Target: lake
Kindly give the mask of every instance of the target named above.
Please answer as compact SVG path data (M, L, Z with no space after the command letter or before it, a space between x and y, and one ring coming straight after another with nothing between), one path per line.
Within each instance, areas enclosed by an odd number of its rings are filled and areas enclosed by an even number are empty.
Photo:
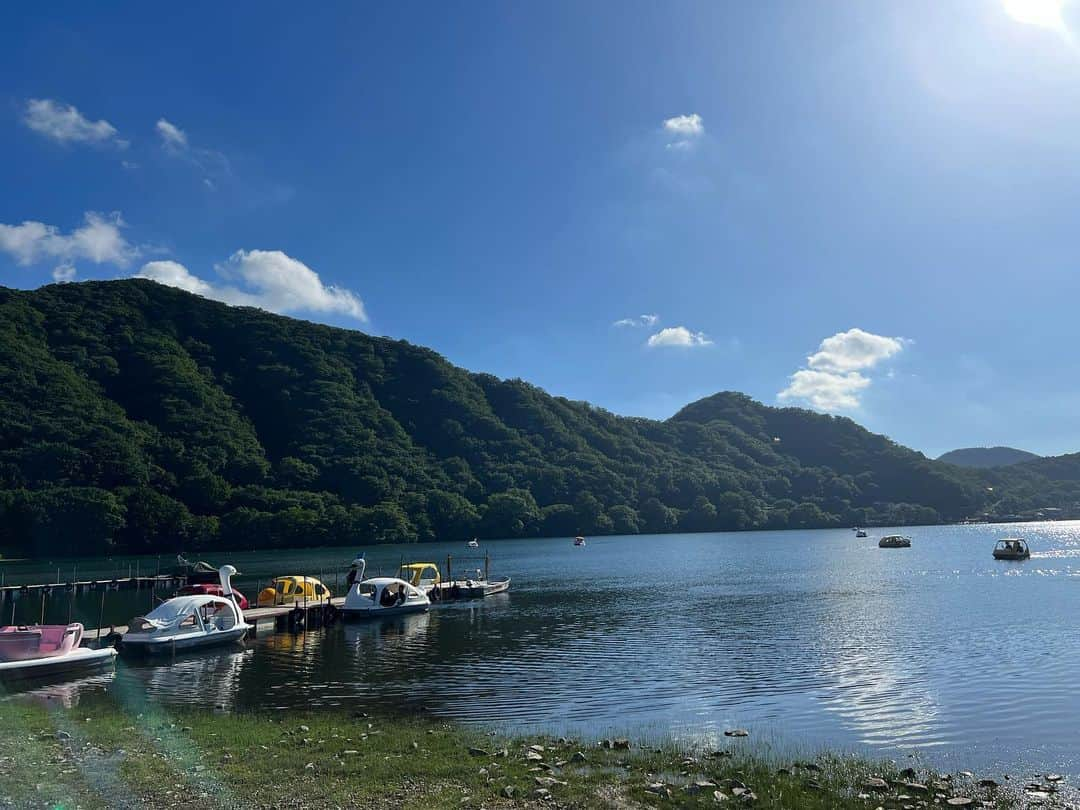
M424 614L372 623L352 623L296 635L265 631L241 648L179 658L175 664L149 665L122 661L116 674L37 692L72 703L100 689L137 699L146 694L165 706L188 704L232 710L299 706L337 712L402 710L511 728L603 735L614 730L710 740L737 725L775 746L839 748L898 758L911 753L934 765L1021 773L1022 768L1079 775L1080 651L1075 632L1080 595L1080 522L1046 523L905 528L915 541L911 549L877 549L876 538L890 530L874 529L866 540L842 530L590 538L584 549L566 540L510 540L481 544L492 557L492 574L513 576L512 592L482 602L447 604ZM251 598L272 574L310 573L333 585L357 548L206 555L215 565L231 561L243 574L236 583ZM79 578L155 571L156 557L127 560L9 562L0 565L7 583L48 580L77 568ZM469 554L463 543L368 547L369 574L394 571L400 561L440 561ZM52 620L77 619L96 626L101 594L91 594L70 606L65 597L46 607ZM105 620L121 622L149 608L150 592L108 593ZM1026 563L996 562L990 555L996 538L1024 535L1034 554ZM36 621L41 603L27 598L15 605L17 621ZM0 605L4 624L13 605Z

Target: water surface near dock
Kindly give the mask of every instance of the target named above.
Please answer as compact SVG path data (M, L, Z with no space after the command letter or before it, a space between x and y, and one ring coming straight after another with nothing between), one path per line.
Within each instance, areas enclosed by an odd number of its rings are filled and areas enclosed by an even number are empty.
M706 738L738 725L761 737L807 746L823 745L899 757L912 752L942 767L971 767L997 771L1054 770L1080 778L1080 701L1073 687L1080 679L1076 625L1080 596L1080 522L907 528L913 549L878 550L879 529L858 540L850 530L593 538L581 549L568 540L505 540L482 545L492 556L492 574L513 576L512 592L480 602L448 604L425 614L372 623L339 625L302 634L263 632L244 651L227 649L181 658L169 665L121 664L116 675L38 692L40 699L77 701L80 693L107 688L117 694L149 694L161 704L212 706L233 710L304 706L339 712L395 709L512 727L600 733L615 728ZM332 588L357 548L206 555L214 563L232 562L243 572L237 584L250 598L271 574L319 574ZM368 548L369 573L393 571L400 560L444 562L448 552L463 560L471 552L460 543ZM44 581L73 566L72 561L4 563L6 581ZM124 622L149 604L150 592L122 591L107 595L108 621ZM995 562L990 555L995 539L1014 533L1028 538L1034 558L1024 563ZM56 621L69 611L89 626L96 625L100 596L91 594L72 604L60 599L46 606ZM128 560L77 562L80 578L112 577ZM37 601L16 605L20 621L36 620ZM155 557L138 562L152 572Z

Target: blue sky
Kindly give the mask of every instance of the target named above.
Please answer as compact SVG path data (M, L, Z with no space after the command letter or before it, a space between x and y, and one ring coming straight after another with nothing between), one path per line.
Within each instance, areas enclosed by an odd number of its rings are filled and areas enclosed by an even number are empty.
M1080 450L1080 388L1074 379L1080 182L1080 28L1080 4L1046 0L851 2L649 2L217 4L59 4L0 12L0 284L27 289L60 281L146 275L216 297L429 345L467 368L526 379L557 394L591 401L620 413L664 418L699 396L734 388L770 404L807 404L843 414L931 455L963 445L1009 444L1048 454Z

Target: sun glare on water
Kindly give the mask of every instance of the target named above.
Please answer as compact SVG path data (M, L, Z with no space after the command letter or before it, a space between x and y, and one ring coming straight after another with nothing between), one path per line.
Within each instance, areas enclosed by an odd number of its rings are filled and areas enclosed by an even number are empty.
M1065 28L1062 16L1062 10L1066 0L1002 0L1002 4L1006 13L1015 20L1022 23L1059 31Z

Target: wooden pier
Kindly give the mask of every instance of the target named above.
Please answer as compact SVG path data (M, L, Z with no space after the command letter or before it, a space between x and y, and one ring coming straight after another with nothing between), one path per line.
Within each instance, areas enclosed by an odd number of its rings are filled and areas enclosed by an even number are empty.
M6 585L0 585L0 601L15 600L27 596L33 596L61 594L81 594L99 591L109 591L139 589L166 589L183 587L187 581L184 576L160 574L158 575L120 577L111 579L93 580L76 580L64 582Z

